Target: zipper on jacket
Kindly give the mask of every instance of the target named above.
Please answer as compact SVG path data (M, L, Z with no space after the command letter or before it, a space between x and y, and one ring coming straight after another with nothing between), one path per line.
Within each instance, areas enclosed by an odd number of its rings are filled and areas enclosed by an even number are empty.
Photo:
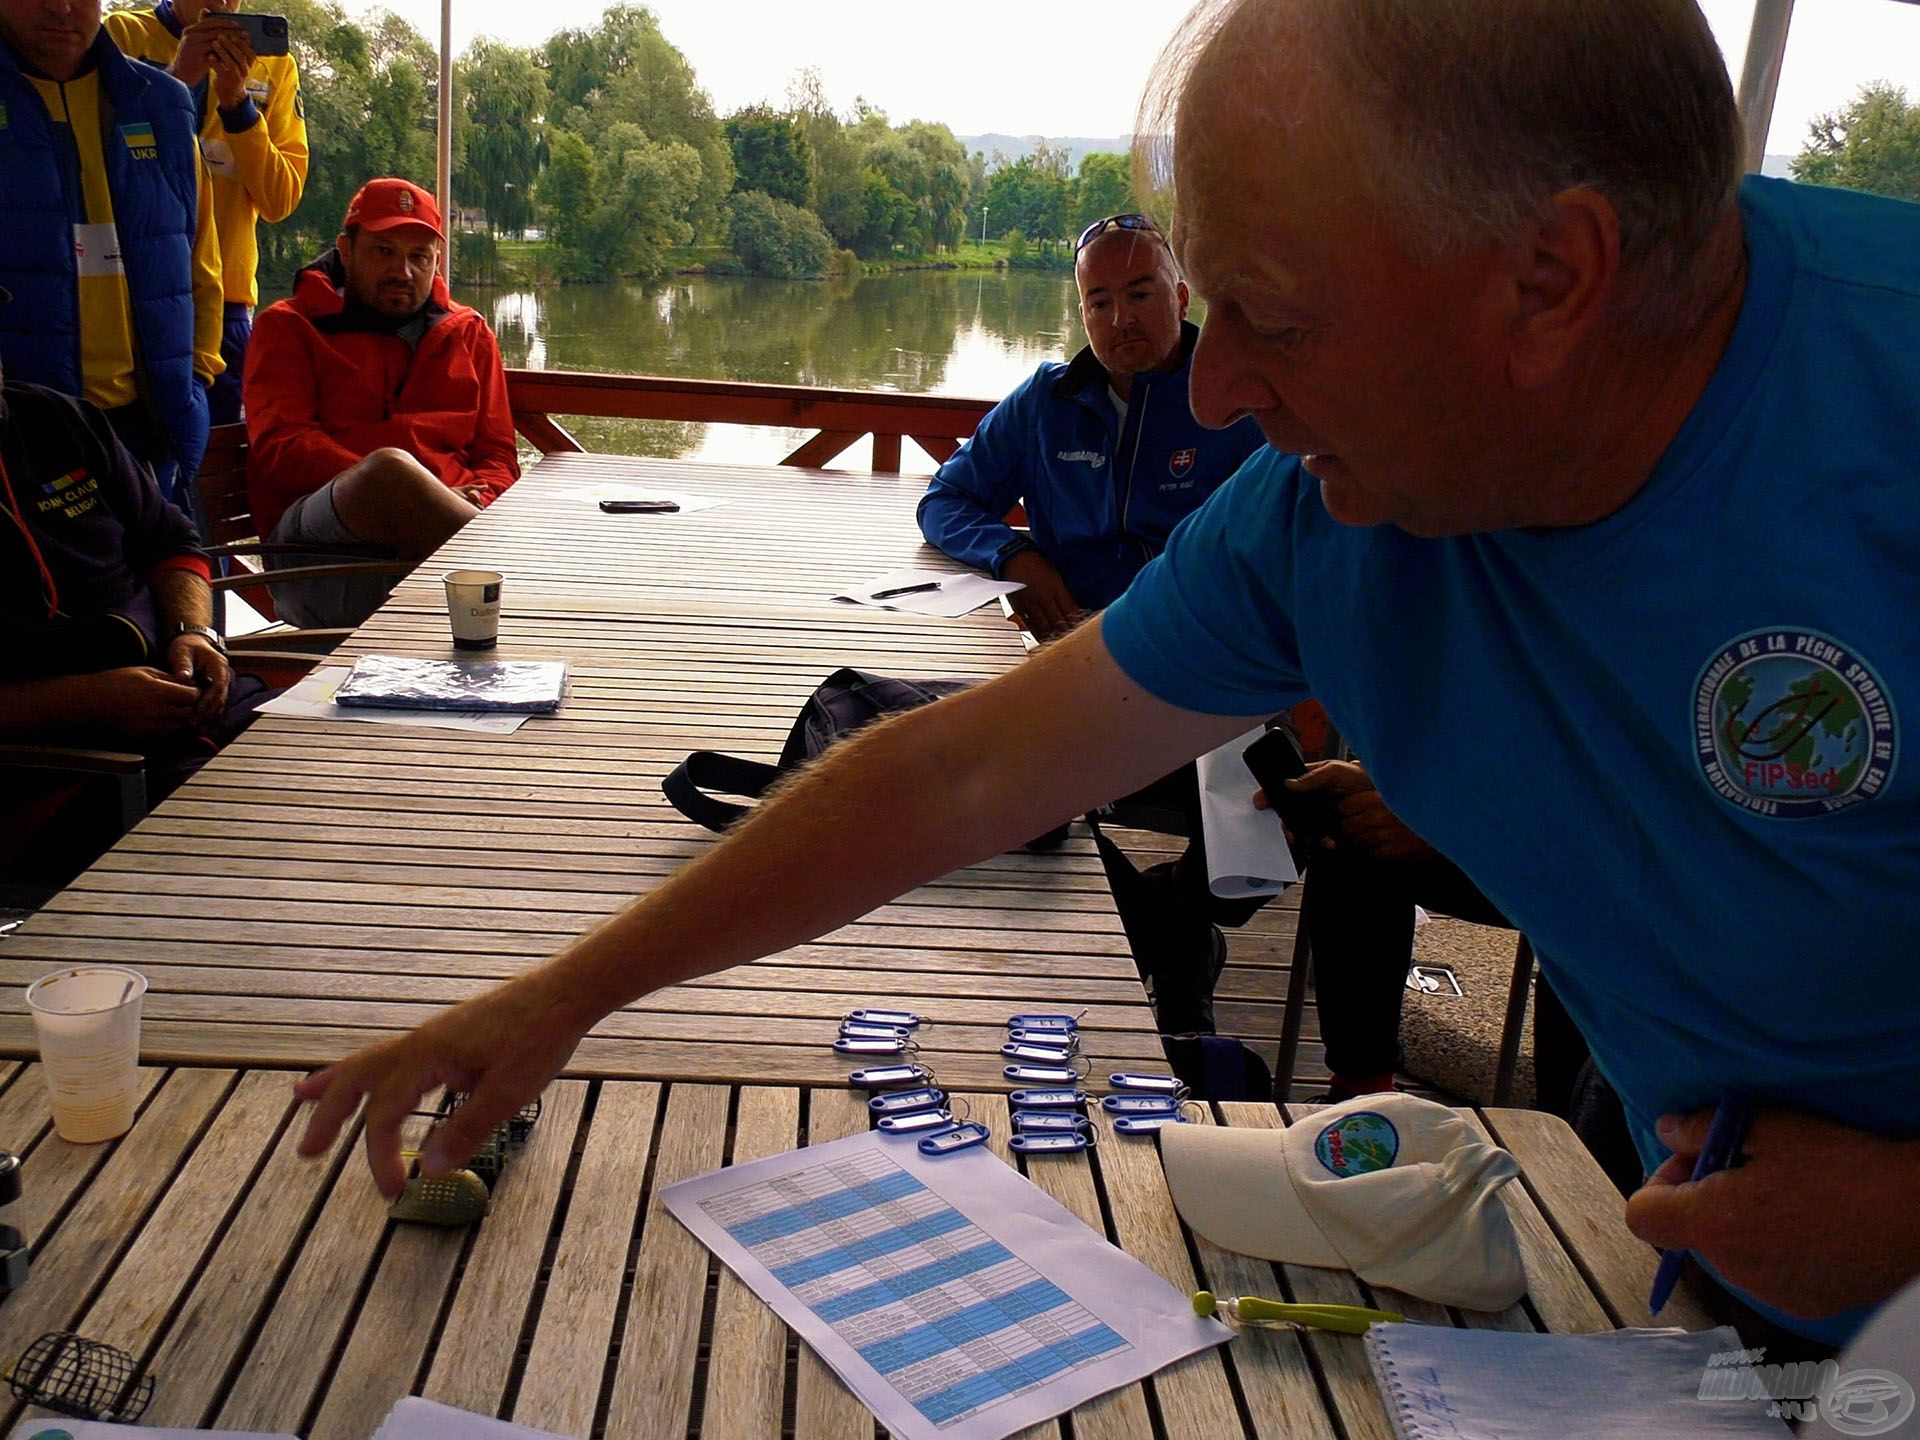
M1144 411L1151 386L1145 375L1136 375L1133 394L1128 401L1128 422L1133 425L1133 447L1127 458L1127 471L1120 495L1120 508L1118 530L1119 538L1124 542L1129 538L1128 517L1139 450L1145 426ZM1147 560L1153 558L1151 547L1144 539L1135 539ZM1118 467L1120 446L1116 446L1115 463ZM1125 440L1125 425L1123 425L1121 439Z

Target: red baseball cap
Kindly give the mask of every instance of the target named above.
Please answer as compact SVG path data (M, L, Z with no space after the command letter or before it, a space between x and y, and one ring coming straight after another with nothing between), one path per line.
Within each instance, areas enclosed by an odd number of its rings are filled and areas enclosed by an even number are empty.
M421 187L401 178L385 177L367 181L350 201L342 228L382 231L408 225L424 225L444 241L445 236L439 209L433 196Z

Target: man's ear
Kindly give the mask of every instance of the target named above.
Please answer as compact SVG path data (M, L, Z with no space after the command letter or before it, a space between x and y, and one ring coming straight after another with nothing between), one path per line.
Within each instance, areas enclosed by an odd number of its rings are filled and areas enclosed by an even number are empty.
M1617 289L1620 265L1619 220L1610 202L1596 191L1583 187L1559 192L1515 246L1513 253L1513 303L1509 355L1509 379L1520 389L1538 389L1560 375L1605 312Z
M342 231L336 236L335 249L343 268L347 265L352 242L350 232Z
M1188 314L1190 303L1190 294L1188 285L1183 281L1176 281L1175 293L1177 298L1179 320L1184 321Z

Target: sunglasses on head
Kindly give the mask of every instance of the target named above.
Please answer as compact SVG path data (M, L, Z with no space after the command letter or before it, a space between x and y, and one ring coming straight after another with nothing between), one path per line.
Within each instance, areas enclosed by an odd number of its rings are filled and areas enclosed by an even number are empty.
M1094 240L1110 229L1146 232L1164 241L1165 237L1158 224L1147 215L1136 213L1123 213L1098 220L1087 226L1079 235L1075 249L1076 256Z

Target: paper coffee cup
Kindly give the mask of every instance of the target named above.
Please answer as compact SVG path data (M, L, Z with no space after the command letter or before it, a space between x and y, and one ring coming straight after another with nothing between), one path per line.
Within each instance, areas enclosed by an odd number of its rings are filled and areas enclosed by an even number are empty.
M33 1016L42 1067L51 1096L53 1121L60 1137L70 1142L91 1143L116 1138L132 1126L137 1096L141 1010L148 979L134 970L112 966L81 966L47 974L28 987L25 998Z
M497 644L503 575L499 572L476 570L454 570L443 575L454 644L459 649L491 649Z

